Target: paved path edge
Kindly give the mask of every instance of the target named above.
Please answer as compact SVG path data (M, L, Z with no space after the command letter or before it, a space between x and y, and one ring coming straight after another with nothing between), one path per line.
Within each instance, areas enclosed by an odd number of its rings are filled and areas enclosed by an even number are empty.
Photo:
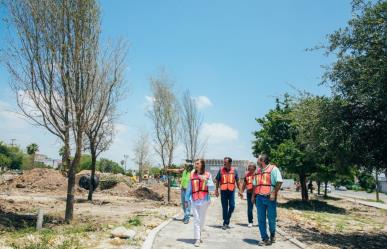
M162 229L175 219L181 215L181 212L180 212L175 215L162 223L155 228L151 230L151 231L147 236L141 248L142 249L152 249L153 243L157 235L161 229Z
M295 238L288 235L281 229L277 227L276 230L280 235L284 237L289 241L298 247L302 249L306 249L307 247L307 245L306 245Z

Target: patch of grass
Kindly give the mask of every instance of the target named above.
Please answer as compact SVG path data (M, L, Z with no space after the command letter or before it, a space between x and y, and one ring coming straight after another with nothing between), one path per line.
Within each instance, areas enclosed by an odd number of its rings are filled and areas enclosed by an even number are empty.
M378 200L372 199L365 199L365 201L371 202L375 202L384 204L385 202L382 200L376 201Z
M130 218L127 223L128 223L129 226L140 226L142 224L141 219L137 216Z
M11 237L11 242L9 243L12 248L19 249L70 249L77 248L81 249L82 247L79 239L75 236L62 236L58 231L49 229L44 229L28 233L27 229L23 230L16 231L19 236L17 239ZM24 236L20 236L23 233L25 233Z
M340 222L336 224L335 229L336 232L343 232L345 229L345 223L344 222Z

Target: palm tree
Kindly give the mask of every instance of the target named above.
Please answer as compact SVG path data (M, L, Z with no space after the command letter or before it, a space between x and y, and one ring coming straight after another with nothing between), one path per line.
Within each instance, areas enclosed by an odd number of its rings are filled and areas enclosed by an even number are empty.
M35 156L37 151L39 151L39 146L37 144L33 143L31 144L26 147L27 151L27 155L28 154L31 156L32 160L32 165L34 168Z
M62 146L59 151L59 155L61 156L62 160L61 165L59 169L63 171L66 171L67 169L65 159L65 146Z

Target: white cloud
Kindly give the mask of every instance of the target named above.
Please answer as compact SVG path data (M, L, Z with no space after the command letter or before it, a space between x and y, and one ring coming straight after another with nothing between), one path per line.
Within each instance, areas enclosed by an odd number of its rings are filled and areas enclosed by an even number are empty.
M213 106L213 104L210 99L206 96L196 96L198 97L193 97L194 100L198 108L201 109Z
M147 104L152 105L155 100L156 99L152 96L145 96L145 97Z
M206 138L208 138L208 143L211 144L215 144L222 143L224 142L237 140L239 136L239 132L235 129L223 123L204 123L202 127L202 135Z

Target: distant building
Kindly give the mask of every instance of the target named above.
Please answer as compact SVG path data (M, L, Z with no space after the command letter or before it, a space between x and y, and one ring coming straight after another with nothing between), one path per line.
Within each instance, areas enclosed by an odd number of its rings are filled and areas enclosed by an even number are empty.
M379 173L378 180L378 188L380 192L387 193L387 178L386 173L381 173L380 175Z
M223 165L224 164L224 160L222 159L205 159L206 170L209 170L214 179L215 178L219 170ZM242 178L243 178L247 169L248 163L250 161L246 160L233 160L232 162L232 166L236 168L238 172L239 177Z
M38 162L43 163L48 166L53 167L51 168L57 169L60 164L61 164L61 160L54 159L50 158L47 156L43 154L35 154L35 162Z

